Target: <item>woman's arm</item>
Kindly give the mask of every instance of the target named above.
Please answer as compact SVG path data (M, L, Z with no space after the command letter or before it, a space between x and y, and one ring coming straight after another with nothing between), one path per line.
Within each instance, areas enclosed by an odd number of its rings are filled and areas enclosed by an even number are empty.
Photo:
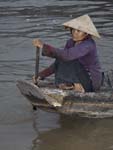
M42 50L43 48L42 55L45 56L46 56L54 58L59 58L66 61L77 59L82 57L88 54L91 50L95 48L95 45L93 41L91 40L86 40L82 42L78 44L77 44L74 46L70 48L65 47L64 49L58 49L51 46L47 44L44 44Z
M38 77L39 75L41 79L45 79L44 78L49 76L53 74L55 71L55 64L54 63L50 65L50 66L43 70L39 72Z

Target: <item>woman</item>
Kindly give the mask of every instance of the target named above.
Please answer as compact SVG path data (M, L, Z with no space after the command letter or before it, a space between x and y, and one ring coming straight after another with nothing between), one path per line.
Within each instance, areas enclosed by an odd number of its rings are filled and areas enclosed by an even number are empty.
M73 19L63 24L66 28L69 28L71 32L72 38L68 40L64 49L59 49L51 46L42 42L41 40L37 39L33 41L33 45L37 47L42 48L42 55L45 56L51 57L56 59L54 64L51 65L51 66L39 73L39 78L41 79L46 77L54 73L55 73L55 82L57 86L57 87L65 89L72 88L79 92L92 92L100 89L101 83L101 77L102 79L101 73L101 69L97 54L97 51L95 42L92 37L96 37L100 38L100 37L91 19L88 15L84 15L74 19ZM36 81L35 77L33 81Z

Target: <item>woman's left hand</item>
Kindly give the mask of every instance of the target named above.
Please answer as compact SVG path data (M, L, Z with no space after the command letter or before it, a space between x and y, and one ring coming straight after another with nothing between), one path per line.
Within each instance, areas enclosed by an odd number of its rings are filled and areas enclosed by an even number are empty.
M34 39L33 42L32 42L35 47L43 48L43 42L39 39Z

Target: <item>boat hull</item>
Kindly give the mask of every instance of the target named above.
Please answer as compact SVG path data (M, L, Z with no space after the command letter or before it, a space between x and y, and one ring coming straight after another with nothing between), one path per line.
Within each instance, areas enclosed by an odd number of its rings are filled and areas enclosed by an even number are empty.
M31 82L27 81L19 81L18 80L17 85L21 93L29 100L35 110L37 107L46 111L56 112L67 115L78 115L84 117L99 117L97 118L104 117L112 117L113 115L113 95L112 90L106 91L101 91L97 93L76 93L75 91L71 90L61 90L46 84L40 85L39 86L35 85ZM42 86L45 85L47 86Z

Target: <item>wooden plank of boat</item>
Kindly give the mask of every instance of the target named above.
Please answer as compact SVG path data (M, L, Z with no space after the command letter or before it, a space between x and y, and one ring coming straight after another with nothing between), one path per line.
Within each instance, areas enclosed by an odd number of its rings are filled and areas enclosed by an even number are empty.
M25 81L18 81L17 85L23 95L29 99L32 105L36 106L42 109L42 108L46 108L46 110L49 110L50 108L55 111L59 112L63 114L76 114L84 116L113 116L113 95L112 91L103 92L93 93L76 93L75 91L69 90L62 90L54 88L52 88L48 86L44 87L44 86L39 87L35 85L31 82Z

